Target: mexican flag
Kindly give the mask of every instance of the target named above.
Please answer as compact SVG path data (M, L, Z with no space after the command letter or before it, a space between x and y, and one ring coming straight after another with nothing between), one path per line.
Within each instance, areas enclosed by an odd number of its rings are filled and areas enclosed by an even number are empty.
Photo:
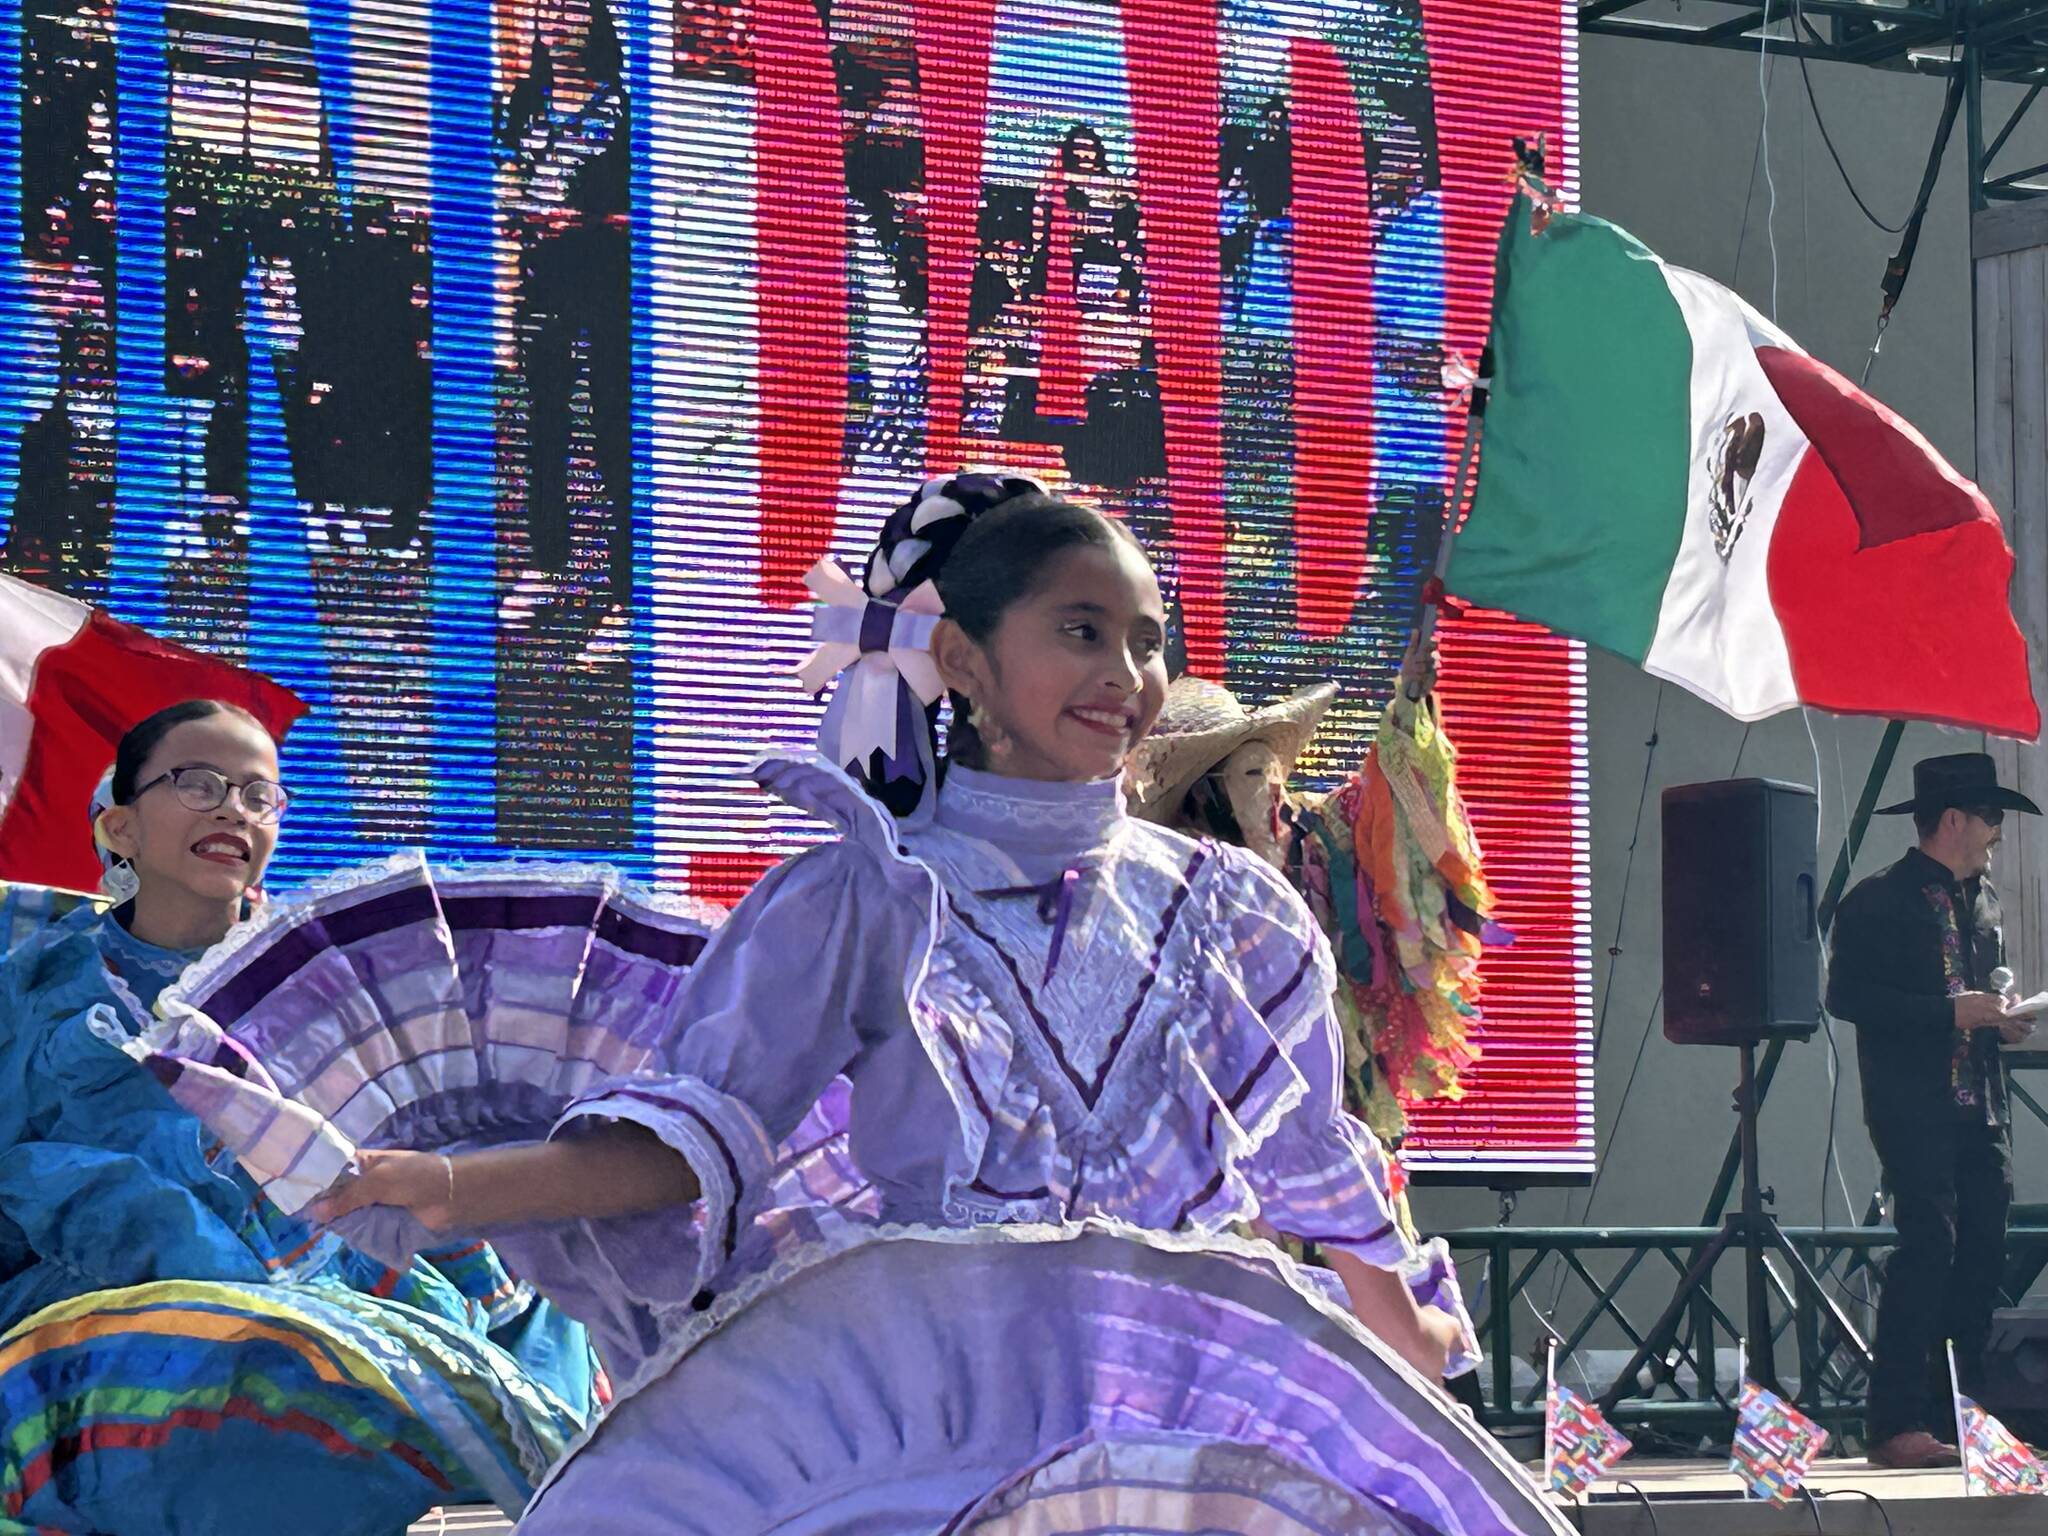
M1470 602L1510 611L1619 654L1748 721L1803 703L1839 712L1935 720L2031 739L2040 729L2024 644L2008 605L2013 558L1994 508L1909 424L1815 358L1726 287L1663 261L1619 227L1579 214L1533 218L1529 199L1518 196L1500 242L1491 340L1492 381L1473 508L1452 552L1445 584Z

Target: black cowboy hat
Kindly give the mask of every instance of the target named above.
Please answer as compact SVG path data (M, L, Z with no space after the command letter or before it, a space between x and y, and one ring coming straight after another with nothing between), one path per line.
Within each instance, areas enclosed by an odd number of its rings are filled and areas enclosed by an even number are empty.
M1997 784L1995 760L1987 753L1958 753L1919 760L1914 767L1914 795L1911 800L1878 809L1875 814L1891 815L1948 808L2014 810L2029 814L2041 814L2038 806L2024 794Z

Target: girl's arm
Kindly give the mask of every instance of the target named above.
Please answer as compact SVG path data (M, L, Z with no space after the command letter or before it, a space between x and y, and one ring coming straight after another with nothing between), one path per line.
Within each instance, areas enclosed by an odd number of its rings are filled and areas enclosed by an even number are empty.
M312 1208L313 1218L325 1224L364 1206L377 1205L406 1209L432 1232L476 1231L528 1222L627 1216L691 1202L699 1198L699 1183L686 1160L647 1129L631 1123L614 1123L577 1135L543 1143L497 1148L454 1156L397 1151L363 1151L361 1174L344 1182Z
M1376 1267L1338 1249L1329 1249L1324 1255L1344 1284L1353 1309L1360 1321L1430 1382L1441 1381L1452 1354L1463 1336L1459 1320L1435 1307L1418 1305L1401 1271Z
M768 1194L776 1148L871 1037L891 1027L903 1012L903 958L924 935L927 912L889 889L873 852L845 841L821 846L771 871L729 917L666 1008L657 1060L628 1075L597 1083L565 1110L546 1142L463 1153L360 1153L361 1174L318 1201L315 1217L328 1223L369 1206L402 1209L435 1234L583 1222L637 1298L665 1301L701 1288ZM701 1235L683 1217L659 1237L637 1217L702 1200L706 1217Z

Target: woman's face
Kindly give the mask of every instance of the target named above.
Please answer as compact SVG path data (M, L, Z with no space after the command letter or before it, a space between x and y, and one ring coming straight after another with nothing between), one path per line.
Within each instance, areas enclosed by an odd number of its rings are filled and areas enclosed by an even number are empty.
M142 886L166 894L181 892L210 903L237 899L258 883L277 842L279 825L253 822L233 789L219 806L204 811L189 809L166 774L185 768L209 768L237 787L255 780L277 781L279 770L276 746L265 730L239 717L225 713L180 723L163 738L140 769L131 803L111 809L105 824L110 847L130 861Z

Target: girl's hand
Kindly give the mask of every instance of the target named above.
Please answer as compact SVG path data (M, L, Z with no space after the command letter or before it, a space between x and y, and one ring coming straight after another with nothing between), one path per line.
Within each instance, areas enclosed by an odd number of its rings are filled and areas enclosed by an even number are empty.
M1359 1320L1430 1383L1440 1385L1450 1358L1462 1342L1462 1330L1455 1316L1439 1308L1419 1305L1400 1272L1371 1265L1339 1249L1326 1249L1324 1253L1343 1282Z
M330 1225L338 1218L366 1206L379 1205L406 1210L431 1231L443 1233L454 1228L454 1168L450 1159L442 1154L389 1150L364 1150L358 1153L360 1172L339 1182L307 1210L310 1217L321 1225Z
M1432 1305L1421 1309L1423 1344L1420 1358L1411 1358L1410 1362L1432 1382L1443 1381L1449 1361L1463 1343L1463 1329L1455 1316Z
M1411 638L1403 656L1397 677L1408 699L1420 701L1434 691L1438 682L1439 658L1434 635L1425 641L1419 634Z

